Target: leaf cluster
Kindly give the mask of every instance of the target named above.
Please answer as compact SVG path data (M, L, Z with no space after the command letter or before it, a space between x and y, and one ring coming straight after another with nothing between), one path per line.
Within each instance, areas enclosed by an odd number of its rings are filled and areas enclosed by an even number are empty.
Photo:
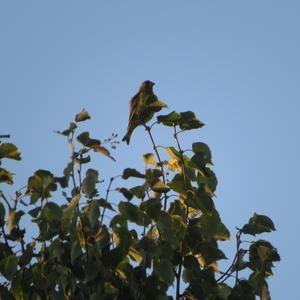
M230 235L215 205L214 198L218 182L213 169L212 155L208 145L199 141L193 143L190 150L183 150L179 136L188 131L201 128L205 125L190 111L157 116L157 122L151 126L145 125L146 131L153 145L154 153L149 152L143 155L144 166L143 171L128 167L119 175L106 180L101 179L99 171L90 167L94 151L115 161L107 145L114 149L118 143L114 134L103 142L90 136L88 131L77 133L81 123L90 119L89 113L83 109L70 124L68 128L57 133L65 137L70 148L70 160L62 172L63 176L57 176L48 170L38 170L27 180L26 191L18 190L14 197L8 197L0 190L0 229L0 272L3 279L0 285L0 299L171 299L170 286L174 291L176 299L222 299L226 300L255 299L256 295L263 299L270 299L267 278L272 275L273 263L280 260L277 250L268 241L260 240L245 243L242 238L246 235L252 236L276 230L272 221L268 216L256 214L236 233L237 252L228 269L221 272L217 262L227 259L218 244L230 239ZM153 135L153 125L166 127L172 130L173 144L157 147ZM9 159L21 160L20 154L16 146L10 143L2 143L0 147L0 160ZM0 185L13 184L13 174L4 168L0 168ZM38 234L30 239L28 228L21 225L24 218L36 225Z

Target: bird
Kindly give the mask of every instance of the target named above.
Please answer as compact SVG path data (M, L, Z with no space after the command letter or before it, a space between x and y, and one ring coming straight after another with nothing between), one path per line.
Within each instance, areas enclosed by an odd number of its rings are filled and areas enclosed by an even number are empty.
M128 125L127 132L121 141L125 141L129 145L130 140L133 132L135 128L141 125L145 125L149 121L151 120L155 112L156 112L167 106L163 102L158 100L157 96L153 93L153 87L155 83L149 80L145 80L141 85L138 92L132 97L129 103L130 108Z

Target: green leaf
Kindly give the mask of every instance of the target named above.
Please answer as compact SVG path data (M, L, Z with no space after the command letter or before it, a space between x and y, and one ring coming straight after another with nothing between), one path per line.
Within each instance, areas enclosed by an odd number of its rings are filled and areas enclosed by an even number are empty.
M251 245L249 249L249 260L248 267L252 269L252 270L256 272L260 272L263 277L266 277L272 275L272 272L273 262L278 261L280 261L280 257L277 251L277 249L272 246L268 241L262 240L258 240Z
M176 233L174 229L175 229L173 225L173 219L168 213L164 211L160 211L157 223L157 227L163 240L167 241L173 248L174 249L178 246L179 242L177 236L176 238Z
M193 152L194 152L199 155L202 162L203 160L205 166L207 163L212 164L211 157L212 157L211 152L207 144L200 142L196 142L198 143L193 143L192 148Z
M213 238L217 240L229 240L230 238L230 234L228 230L222 222L218 213L214 208L211 213L207 214L203 213L200 217L200 225L202 233L204 238Z
M224 283L218 284L218 288L217 286L218 292L218 296L220 300L226 300L230 298L228 298L231 293L231 289L232 290L229 286Z
M170 203L170 206L168 212L172 215L177 215L184 219L186 215L186 207L181 201L177 200L174 200L176 201Z
M88 112L86 111L84 110L86 109L82 109L82 111L77 114L76 114L75 118L75 122L81 122L87 120L91 118Z
M206 192L200 189L198 189L195 194L194 192L193 203L197 206L193 208L199 209L204 213L208 214L213 211L214 207L214 203L209 193ZM187 203L188 205L188 200Z
M121 214L124 218L128 220L137 224L137 225L146 226L150 224L152 222L151 221L148 216L143 213L140 209L140 208L133 204L129 202L120 202L118 207Z
M91 227L94 227L97 223L98 220L100 216L99 204L97 200L94 200L90 202L87 208L88 214L89 224L90 222Z
M91 159L90 155L85 156L87 157L80 156L74 159L74 162L78 164L86 164L90 162L91 160Z
M150 198L149 200L141 202L140 206L140 210L141 209L146 212L149 217L157 221L158 220L160 211L161 211L162 205L160 200L156 198Z
M174 111L166 115L161 115L157 117L157 119L158 123L162 123L167 126L170 126L179 125L182 120L182 118L180 114Z
M61 176L63 177L54 177L56 183L58 182L62 188L64 188L68 187L68 181L66 176Z
M100 207L103 207L109 209L113 211L115 211L115 209L113 209L112 205L106 200L102 198L100 199L98 199L97 202Z
M129 190L130 192L131 193L136 197L140 199L142 199L146 196L145 195L146 190L144 185L140 185L142 186L136 186L132 188Z
M218 183L215 173L210 169L205 167L201 167L197 173L197 175L196 180L199 186L200 186L204 185L205 187L206 192L209 192L213 197Z
M255 300L255 292L252 287L250 283L246 280L240 280L237 285L233 288L229 299L232 300L242 300L240 299L247 300Z
M0 227L5 225L5 216L6 210L5 212L5 207L0 201ZM0 192L1 194L1 190Z
M82 251L79 241L77 241L77 240L73 242L71 250L71 263L74 264L75 260L80 256L82 255Z
M55 203L53 202L47 202L44 206L41 211L41 218L45 220L50 222L55 221L60 221L63 215L63 212L61 207Z
M63 172L66 178L67 182L69 182L69 178L70 178L73 172L74 164L74 162L70 162L64 170Z
M89 133L90 132L82 132L81 134L77 136L77 140L83 145L87 147L92 147L97 146L101 144L100 140L90 138Z
M123 252L127 254L132 243L132 237L130 233L126 228L122 227L115 227L113 228L113 232L115 235L115 239L117 247L122 248Z
M157 117L157 119L158 123L162 123L167 126L171 126L172 127L177 125L183 130L188 130L200 128L204 126L204 124L196 118L194 113L190 111L189 111L178 113L174 111L167 115L161 115Z
M135 169L131 168L127 168L125 169L124 169L123 173L122 178L126 180L127 179L131 177L140 178L145 178L145 175L139 172Z
M97 246L98 251L100 251L105 248L108 248L110 243L110 234L106 226L104 224L98 231L95 237L95 239Z
M71 122L68 129L63 130L62 132L60 131L55 131L55 133L60 134L64 136L69 136L70 134L74 132L77 127L76 123L72 122Z
M133 193L128 190L129 189L123 188L117 188L116 190L119 192L129 201L134 197Z
M31 204L33 204L39 200L40 199L45 200L43 199L47 199L51 197L51 193L52 191L56 191L57 187L56 182L55 184L55 179L52 173L46 170L39 170L35 172L33 176L29 177L28 181L28 185L27 187L28 189L26 193L31 196Z
M17 160L21 160L20 153L15 145L11 143L3 143L1 144L0 145L0 159L5 158Z
M2 182L6 182L8 184L12 185L13 183L13 174L5 169L0 167L0 183Z
M173 267L170 261L166 259L155 259L154 262L154 269L157 274L158 274L159 278L169 286L172 285L173 281L174 281L175 275Z
M196 118L195 114L191 111L188 111L180 113L182 118L182 120L179 126L182 130L186 130L197 129L202 127L205 125L201 121Z
M261 215L254 213L253 217L250 218L248 222L248 224L245 224L242 229L242 232L246 234L254 235L259 234L266 232L270 232L275 230L274 224L270 218L264 215Z
M186 189L185 183L183 175L177 174L176 174L171 181L171 182L168 183L168 186L174 191L178 193L184 193Z
M27 212L31 217L36 218L41 210L41 208L39 207L35 207L37 208L31 209L31 210Z
M17 271L18 261L20 260L15 255L11 255L6 257L0 261L0 269L2 270L3 274L8 280L12 280Z
M82 184L82 190L84 194L85 194L87 198L91 198L95 196L98 192L96 188L96 184L99 182L98 178L99 174L98 171L97 171L93 169L88 169L86 172L86 177L83 179Z
M259 295L261 300L271 300L267 282L260 272L253 272L249 277L249 283L254 287L256 294L258 294Z

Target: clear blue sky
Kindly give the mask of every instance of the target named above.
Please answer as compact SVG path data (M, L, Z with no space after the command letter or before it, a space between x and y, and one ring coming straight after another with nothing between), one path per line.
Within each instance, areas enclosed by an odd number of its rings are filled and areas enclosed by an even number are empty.
M269 215L275 223L277 231L267 236L280 252L283 261L275 268L275 276L269 281L274 300L293 298L299 295L298 282L300 209L298 188L300 163L299 124L300 101L299 97L300 43L299 1L278 1L274 0L256 1L81 1L0 1L0 101L1 105L0 134L9 133L22 152L22 163L13 162L8 165L16 174L16 186L21 187L36 169L43 168L60 175L68 160L68 147L63 138L52 132L66 127L76 113L85 107L93 117L86 126L94 137L102 139L114 132L124 135L128 117L128 101L136 91L141 81L148 79L156 82L155 90L158 96L168 104L170 108L178 111L193 110L207 126L199 131L191 132L184 141L188 144L193 141L203 141L210 145L219 182L216 203L225 223L233 233L234 227L243 225L254 212ZM124 168L131 165L142 169L141 154L150 151L150 144L141 128L134 133L130 147L121 144L113 154L118 159L118 165L98 155L94 164L102 176L117 174ZM169 144L164 132L159 139L161 144ZM225 246L227 253L230 257L230 246Z

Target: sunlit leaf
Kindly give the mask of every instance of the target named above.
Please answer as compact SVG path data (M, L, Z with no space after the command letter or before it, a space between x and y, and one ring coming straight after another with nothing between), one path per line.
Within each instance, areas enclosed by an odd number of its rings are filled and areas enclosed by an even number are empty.
M114 157L111 156L110 151L106 148L102 146L98 145L96 145L91 148L96 152L98 152L108 157L114 161L116 161Z
M1 143L0 146L0 159L5 158L17 160L21 160L20 153L15 145L11 143Z
M137 249L132 246L131 246L129 250L129 255L132 259L138 263L140 263L141 262L143 258L142 256Z
M160 111L162 108L166 108L168 106L165 103L159 100L156 101L148 105L147 107L156 112Z
M63 214L63 219L66 220L70 219L72 217L74 210L78 204L81 197L80 194L77 194L71 201L67 207L65 209L64 207Z
M163 181L159 180L157 182L152 185L151 184L151 189L155 192L162 193L166 193L171 190L170 189L170 188L164 185Z
M156 166L157 163L153 153L146 153L148 154L144 154L142 157L143 160L146 165L152 165Z
M82 109L82 111L77 114L76 113L75 120L77 122L81 122L87 120L91 118L89 114L86 110Z
M13 232L11 231L18 225L21 218L24 214L24 210L23 212L22 210L16 211L16 209L12 209L9 211L8 222L8 226L9 232Z
M0 183L2 182L6 182L8 184L12 185L13 183L13 174L5 169L0 167Z

